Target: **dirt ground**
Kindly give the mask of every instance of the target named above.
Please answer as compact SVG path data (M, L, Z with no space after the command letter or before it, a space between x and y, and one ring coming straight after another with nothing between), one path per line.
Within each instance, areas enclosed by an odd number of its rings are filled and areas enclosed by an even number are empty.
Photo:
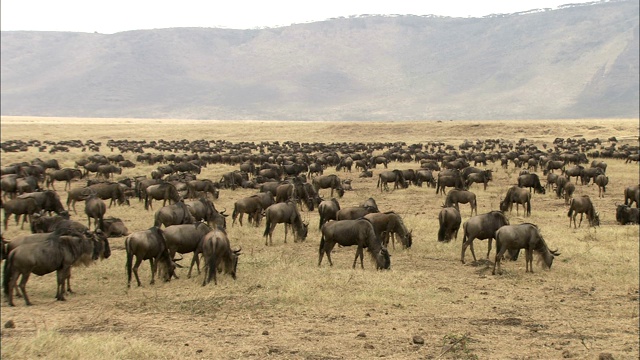
M579 229L568 228L567 206L553 194L533 194L532 217L508 214L511 224L530 222L539 225L549 246L561 253L549 271L534 262L534 274L525 273L524 255L516 262L504 262L502 275L492 275L494 249L489 261L486 257L487 241L475 241L476 262L468 249L464 266L459 260L463 229L451 243L437 243L438 216L444 197L427 187L382 192L376 188L377 175L385 169L374 169L374 178L358 178L358 173L338 173L341 178L351 178L353 189L340 200L341 207L353 206L373 196L382 211L395 210L414 233L412 249L391 248L391 271L377 271L366 255L364 269L351 269L355 248L334 248L334 266L317 266L319 234L317 212L304 213L311 226L306 242L293 243L291 233L285 245L281 225L275 230L273 246L264 246L263 227L231 225L231 218L226 219L231 245L243 247L236 281L222 274L217 283L201 287L202 275L186 278L187 268L179 270L180 279L149 285L150 271L146 261L140 268L142 287L126 286L124 238L111 239L112 257L87 268L73 268L73 291L64 302L55 301L55 275L31 276L27 287L33 306L27 307L19 297L10 308L3 293L1 308L2 358L83 359L178 359L365 359L378 358L401 359L596 359L609 354L615 359L639 358L639 226L618 226L615 221L615 203L621 203L623 188L640 182L638 164L625 164L623 160L607 159L610 185L604 198L598 198L598 187L577 185L576 195L587 194L593 199L603 221L599 228L589 228L585 221ZM496 209L508 186L515 184L519 169L502 170L498 164L488 164L495 174L486 191L474 184L470 190L477 194L480 214ZM147 229L152 223L152 212L132 198L131 206L109 208L106 215L122 217L131 231ZM618 123L587 122L583 128L558 131L563 136L570 132L587 133L588 126L599 126L600 137L626 136L630 144L637 145L637 120ZM514 126L540 141L551 141L556 135L532 124L490 122L488 127ZM223 190L215 206L231 214L234 201L257 192L250 189ZM59 122L46 137L91 139L70 122ZM4 131L37 133L37 120L31 124L3 122L2 141L10 137ZM31 150L24 154L2 153L2 166L25 159L54 157ZM239 141L245 131L253 136L253 130L238 124L224 129L230 141ZM236 167L211 165L198 177L219 180L219 175ZM18 228L12 220L3 235L10 240L29 231ZM63 166L73 166L74 159L87 155L74 150L63 155ZM122 177L147 173L153 168L140 167L123 171ZM406 124L388 129L401 142ZM457 146L463 139L476 136L450 135L446 141ZM390 163L389 168L417 168L416 163ZM72 214L72 219L84 222L83 204L78 204L78 215ZM318 128L327 124L308 124L308 133L322 132ZM464 223L469 217L469 205L460 206ZM67 196L59 183L58 191L64 204ZM182 265L188 265L192 255L186 254ZM407 142L426 135L410 135Z

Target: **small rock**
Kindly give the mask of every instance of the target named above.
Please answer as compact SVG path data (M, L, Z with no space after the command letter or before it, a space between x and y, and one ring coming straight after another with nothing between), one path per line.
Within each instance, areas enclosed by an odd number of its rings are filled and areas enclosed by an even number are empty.
M185 343L184 346L189 346L189 344L187 343Z
M203 352L203 350L202 349L198 349L197 351L196 349L196 353L198 353L198 354Z
M366 337L366 334L364 332L360 332L357 336L358 337L364 337L362 338Z
M8 320L10 321L7 321L4 325L5 328L15 328L15 324L13 320Z
M365 344L364 347L366 349L375 349L375 347L373 345L369 344Z
M415 335L417 336L413 336L413 343L415 344L422 345L426 342L424 340L421 336Z
M598 360L614 360L614 359L611 353L600 353L598 357Z
M574 357L574 353L573 355L569 350L564 350L562 354L563 358L572 358Z
M269 335L269 332L266 330L265 329L262 333L262 335Z

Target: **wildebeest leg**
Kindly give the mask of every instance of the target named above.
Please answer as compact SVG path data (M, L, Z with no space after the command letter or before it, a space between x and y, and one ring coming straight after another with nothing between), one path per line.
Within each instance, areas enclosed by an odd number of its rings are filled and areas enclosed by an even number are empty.
M200 274L200 268L199 253L197 249L194 252L187 277L190 278L191 276L192 270L194 263L196 264L197 268L198 274Z
M473 238L469 238L465 241L466 236L464 237L463 238L463 242L461 252L461 261L463 264L465 263L464 258L465 252L467 247L472 244L473 240ZM474 259L475 262L475 254L472 252ZM473 248L471 246L471 248L473 252Z
M533 273L533 267L532 263L533 257L533 250L529 248L527 248L525 252L526 256L526 272L530 272Z
M136 261L133 267L133 272L137 282L138 286L141 286L141 284L138 273L138 269L140 265L142 262L142 258L137 256L136 257Z
M13 272L9 280L8 287L8 302L9 306L15 306L13 301L14 289L16 289L16 285L18 278L21 274L13 268ZM14 292L18 292L21 290L17 290ZM9 261L11 260L7 260L5 261ZM5 268L6 270L6 266L5 264Z
M492 240L494 239L490 238L488 240L488 246L487 259L488 261L492 245ZM497 243L496 246L497 248Z
M357 260L360 255L362 269L364 269L363 264L363 249L362 245L358 245L355 256L352 268L356 269L355 268L357 261Z
M322 260L322 257L325 252L327 257L327 258L331 267L333 265L330 254L336 243L334 242L326 242L323 249L322 247L321 249L319 263L319 267Z
M60 269L56 272L57 278L57 290L56 299L59 301L65 301L66 299L64 298L65 288L64 288L68 273L70 272L70 267L65 267L61 269Z
M157 260L156 262L154 258L149 259L149 260L151 268L151 280L150 285L154 285L155 283L155 277L157 270Z
M581 223L583 219L583 214L585 213L580 213L580 220L578 226L579 228L581 225Z

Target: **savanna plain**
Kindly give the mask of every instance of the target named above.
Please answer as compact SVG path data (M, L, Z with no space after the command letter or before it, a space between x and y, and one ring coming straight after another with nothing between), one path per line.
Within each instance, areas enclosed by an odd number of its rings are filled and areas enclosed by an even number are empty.
M371 359L556 359L561 358L596 359L606 353L615 359L637 359L639 355L639 226L616 224L614 204L623 202L623 188L639 183L639 165L619 159L606 159L609 182L605 196L599 198L597 186L577 184L575 196L589 195L600 213L601 225L591 229L585 220L578 229L570 228L566 205L551 192L533 195L531 217L507 213L511 225L529 221L538 225L549 247L561 253L548 271L534 261L534 273L525 273L524 255L517 262L504 261L502 275L491 275L495 249L486 260L487 241L474 241L478 262L467 252L464 266L460 261L462 231L449 243L437 242L438 214L445 198L426 186L382 192L375 185L382 167L373 168L373 178L358 178L358 172L324 171L352 181L352 188L339 201L342 207L357 205L372 196L382 211L396 211L413 232L413 247L390 246L391 270L378 272L365 251L364 269L352 268L355 247L335 247L332 256L335 265L318 265L319 229L317 212L302 212L310 222L308 238L303 242L285 242L282 224L275 229L272 246L265 246L262 227L232 225L227 218L227 231L233 247L242 247L237 279L218 275L218 285L201 286L203 274L187 278L187 269L178 269L179 279L149 285L150 273L148 261L140 267L142 286L126 287L124 237L111 239L111 258L71 270L75 292L64 303L54 300L56 275L31 276L26 288L34 305L26 307L22 298L15 299L16 307L8 307L4 294L1 308L2 326L11 320L13 326L1 328L2 359ZM606 139L615 136L620 144L638 145L638 119L406 122L287 122L1 117L1 140L101 140L100 154L115 154L105 145L108 140L224 140L232 142L371 142L416 144L437 141L457 147L465 140L503 139L513 143L521 140L551 149L554 138L601 138L603 147L611 145ZM477 183L469 189L477 195L479 215L496 209L508 187L515 184L520 169L489 162L486 168L494 171L486 191ZM93 154L73 147L68 153L51 154L32 148L25 152L1 153L2 166L21 161L56 158L62 167L73 167L75 160ZM146 229L153 225L153 211L146 211L136 198L129 205L110 207L106 215L122 218L131 232ZM231 213L235 201L258 192L254 189L222 190L214 203L217 209ZM237 165L211 164L197 178L218 181L223 173L237 169ZM121 177L148 175L156 167L138 163L135 168L123 170ZM3 236L9 240L26 233L11 220ZM418 169L418 162L390 162L389 169ZM82 202L71 219L86 223ZM463 223L470 218L469 205L460 205ZM62 183L55 183L63 203L67 202ZM86 180L72 182L73 188L85 185ZM124 158L135 161L136 154L124 153ZM184 261L187 265L192 255L186 254ZM319 191L328 200L328 190Z

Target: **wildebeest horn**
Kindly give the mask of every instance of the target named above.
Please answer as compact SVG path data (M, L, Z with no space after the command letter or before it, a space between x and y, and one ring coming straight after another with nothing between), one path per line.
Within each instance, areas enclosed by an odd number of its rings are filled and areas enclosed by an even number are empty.
M173 261L175 262L179 261L183 259L183 255L182 254L178 254L180 255L180 258L179 259L175 259L174 257Z
M241 255L241 250L242 250L240 246L238 249L234 250L233 251L235 255Z
M226 209L225 207L224 210L218 213L221 215L225 217L229 216L230 215L226 214L225 215Z

